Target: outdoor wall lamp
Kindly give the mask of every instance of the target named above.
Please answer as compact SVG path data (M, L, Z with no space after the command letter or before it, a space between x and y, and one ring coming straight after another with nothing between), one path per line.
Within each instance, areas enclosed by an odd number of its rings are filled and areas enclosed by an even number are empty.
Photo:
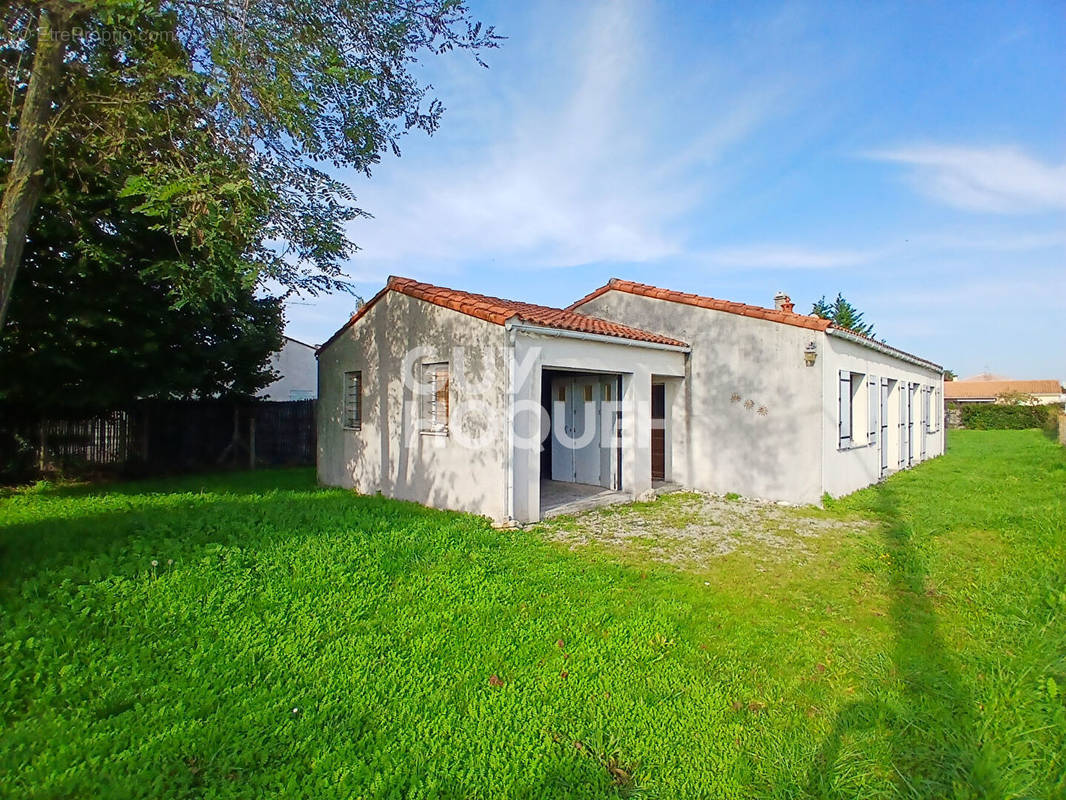
M804 352L804 359L806 366L810 367L815 364L817 357L817 346L814 341L810 341L806 346Z

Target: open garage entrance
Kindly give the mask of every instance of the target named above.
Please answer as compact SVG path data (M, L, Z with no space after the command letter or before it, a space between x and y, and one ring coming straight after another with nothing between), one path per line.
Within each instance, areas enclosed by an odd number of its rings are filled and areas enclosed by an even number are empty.
M540 463L541 503L542 516L569 512L627 497L622 491L621 468L621 375L544 369L541 383L541 404L546 413L548 431L542 442Z
M671 443L671 410L678 405L678 392L686 375L687 345L624 340L617 336L582 331L552 332L515 324L512 404L513 408L508 493L511 519L524 523L609 502L631 499L654 488L650 470L652 383L665 383L663 456L665 480L673 478ZM587 506L573 507L573 502L592 500Z

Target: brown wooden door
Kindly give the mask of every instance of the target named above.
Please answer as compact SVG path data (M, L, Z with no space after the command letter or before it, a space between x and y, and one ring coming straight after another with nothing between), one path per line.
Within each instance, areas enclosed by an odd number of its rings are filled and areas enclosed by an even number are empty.
M651 419L652 423L651 438L651 474L652 480L665 481L665 386L661 384L653 384L651 400Z

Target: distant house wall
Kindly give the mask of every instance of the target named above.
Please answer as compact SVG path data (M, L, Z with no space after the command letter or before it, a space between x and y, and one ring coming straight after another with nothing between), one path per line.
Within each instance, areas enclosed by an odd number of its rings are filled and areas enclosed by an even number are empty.
M260 391L259 397L266 400L281 401L315 399L317 395L317 366L314 347L285 336L282 349L271 356L270 367L281 376L277 380Z
M995 404L1016 403L1024 405L1063 405L1066 401L1066 394L1060 393L1027 393L1030 399L1016 399L996 396L978 397L966 397L948 398L946 402L960 404Z
M1035 405L1054 404L1061 405L1066 404L1066 393L1033 393L1033 400L1029 405Z
M674 480L688 486L716 493L738 492L743 495L802 503L817 502L822 493L820 468L823 418L821 387L823 365L805 366L804 351L809 342L825 338L819 331L613 290L609 290L578 307L579 311L674 337L691 344L687 377L682 384L667 382L667 403L674 420L682 418L685 426L668 427L669 457Z
M388 292L365 315L319 352L318 472L321 483L418 502L433 507L467 511L499 519L506 517L508 377L505 328L395 292ZM420 402L413 385L418 376L404 381L405 356L416 351L408 363L415 372L420 364L448 362L451 375L451 428L446 435L420 432ZM344 373L359 370L362 376L362 423L359 430L344 428Z

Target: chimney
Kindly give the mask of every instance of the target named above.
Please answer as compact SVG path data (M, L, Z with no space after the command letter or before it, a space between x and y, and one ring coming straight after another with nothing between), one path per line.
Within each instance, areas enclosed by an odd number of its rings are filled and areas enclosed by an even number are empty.
M774 298L774 305L775 309L787 313L793 313L794 305L788 295L781 291L778 291Z

